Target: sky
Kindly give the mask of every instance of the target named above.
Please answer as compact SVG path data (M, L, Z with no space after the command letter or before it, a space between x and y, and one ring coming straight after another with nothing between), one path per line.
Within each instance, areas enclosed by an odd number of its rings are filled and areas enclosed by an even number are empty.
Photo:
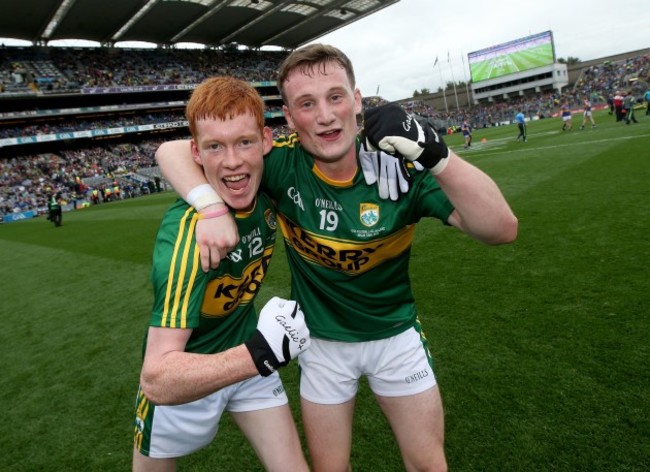
M552 30L557 58L576 57L584 61L645 48L650 53L650 27L648 23L649 0L626 0L618 4L609 0L467 0L460 2L445 2L438 0L402 0L397 3L363 19L322 37L314 41L333 45L344 51L354 65L357 84L363 96L379 95L388 100L396 100L411 97L414 91L426 88L434 92L445 82L470 81L467 53L530 35ZM437 56L439 61L435 69L433 65Z

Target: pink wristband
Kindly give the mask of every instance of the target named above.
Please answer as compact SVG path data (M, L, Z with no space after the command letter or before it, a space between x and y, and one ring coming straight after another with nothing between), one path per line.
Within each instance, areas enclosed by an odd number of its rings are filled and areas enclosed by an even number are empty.
M224 205L221 209L204 213L198 213L198 215L200 220L205 219L217 218L226 214L230 211L228 207Z

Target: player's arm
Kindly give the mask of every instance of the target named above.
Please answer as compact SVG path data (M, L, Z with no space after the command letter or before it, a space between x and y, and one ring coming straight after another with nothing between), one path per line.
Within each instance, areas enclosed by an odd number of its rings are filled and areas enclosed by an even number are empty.
M430 171L455 208L448 222L472 237L487 244L501 244L511 242L516 238L518 226L517 220L495 182L481 170L463 160L448 148L441 137L427 124L422 125L398 105L390 104L366 111L364 118L365 134L371 146L392 154L399 154L408 160L418 162Z
M140 381L141 386L147 398L155 404L177 404L190 402L206 396L224 387L259 374L265 376L286 365L309 347L311 341L302 311L297 302L274 297L261 310L255 334L244 343L222 352L213 354L202 354L185 352L185 347L193 330L161 327L150 327Z
M459 229L475 239L487 244L503 244L513 242L517 235L518 221L495 182L488 175L450 151L449 162L443 172L435 176L440 186L455 208L448 220L449 224Z
M177 404L190 402L203 397L226 386L256 375L258 372L248 351L244 345L240 345L223 352L209 355L184 352L185 346L193 330L156 327L149 327L147 345L140 380L143 391L149 400L156 404Z
M190 140L177 140L163 143L158 149L155 156L158 164L163 175L181 197L196 209L200 214L219 214L224 205L223 201L216 192L208 183L203 173L203 168L194 161L191 153ZM221 260L237 245L239 238L236 225L231 215L227 213L218 217L199 220L196 227L196 239L200 252L201 265L204 271L208 271L210 267L217 268Z

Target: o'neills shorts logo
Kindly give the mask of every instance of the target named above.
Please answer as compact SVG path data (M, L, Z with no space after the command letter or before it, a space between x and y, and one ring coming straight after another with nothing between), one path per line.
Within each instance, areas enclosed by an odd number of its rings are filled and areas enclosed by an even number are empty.
M378 223L379 219L379 206L375 204L367 203L360 203L360 220L363 225L367 227L371 227Z
M429 372L427 370L423 370L421 371L416 373L405 377L405 382L410 384L416 382L425 378L429 376Z

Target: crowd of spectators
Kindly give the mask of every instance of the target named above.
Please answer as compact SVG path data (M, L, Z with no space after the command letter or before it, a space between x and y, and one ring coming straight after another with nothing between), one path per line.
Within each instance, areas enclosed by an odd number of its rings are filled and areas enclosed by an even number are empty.
M95 116L81 120L77 118L51 117L46 121L41 119L37 122L33 122L28 125L14 126L10 124L0 125L0 138L12 138L65 133L93 129L106 129L120 127L138 126L150 124L180 122L185 120L184 110L180 108L175 112L149 112L145 114L135 114L127 112L120 115L113 115L99 118ZM266 105L266 112L281 112L281 106L270 106Z
M155 162L155 151L163 140L159 138L133 143L108 144L88 148L64 150L53 153L19 156L7 159L0 159L0 216L33 210L39 214L45 214L48 196L59 194L67 207L76 207L93 202L93 193L100 195L98 203L119 199L136 197L159 191L167 187ZM291 129L285 125L272 127L274 137L291 134Z
M214 50L158 49L148 50L109 48L16 48L0 47L0 82L11 82L14 87L20 85L26 90L43 88L55 91L62 89L79 89L85 87L130 86L170 84L195 84L212 75L227 74L251 81L275 81L277 67L285 52L238 50ZM436 110L420 101L414 101L403 104L410 111L428 117L442 128L455 127L467 119L474 128L492 126L511 121L520 110L530 118L554 116L565 100L573 108L579 108L584 98L589 97L593 104L604 103L622 88L641 96L647 85L650 56L646 54L614 63L607 62L586 68L574 86L564 91L511 98L506 101L456 108L450 103L446 110ZM383 101L379 96L363 100L370 105ZM0 130L0 136L5 137L19 130ZM19 136L30 132L43 133L39 130L26 129ZM270 107L268 111L278 111L280 107ZM157 118L149 116L149 122ZM139 124L143 118L137 118Z
M115 198L115 187L119 187L118 198L127 198L151 192L161 178L155 163L154 153L161 142L161 139L144 141L137 144L125 143L87 148L79 150L67 150L56 153L48 153L37 155L20 156L0 160L0 215L30 211L35 211L40 214L46 211L48 195L60 195L64 203L75 207L86 202L91 202L93 191L97 190L101 197L99 202L105 201L107 188L111 198Z
M198 84L206 78L215 75L229 75L249 81L274 81L279 64L286 54L281 51L226 50L208 49L146 49L100 48L50 48L28 47L0 47L0 92L72 92L85 88L102 87Z
M629 92L636 96L642 96L647 89L650 78L650 54L645 54L614 63L608 62L588 67L584 70L574 86L575 94L583 96L589 96L593 99L598 97L602 100L615 95L619 92Z
M22 126L4 126L0 127L0 138L7 138L33 136L58 133L66 133L84 130L85 129L103 129L141 125L160 123L165 123L181 121L185 119L182 111L175 113L163 112L165 113L149 113L145 115L136 115L132 114L126 115L102 118L95 117L82 120L76 119L58 119L52 118L48 121L44 121Z
M10 77L13 81L18 71L25 74L25 62L40 63L28 70L49 70L60 75L54 87L80 87L169 83L196 83L211 75L230 74L249 80L273 80L281 54L246 51L241 52L168 50L149 51L144 59L141 51L101 49L93 50L40 49L26 48L21 50L25 58L16 58L16 52L0 47L0 77ZM161 178L153 157L160 140L151 140L133 144L106 145L79 150L70 150L33 156L24 156L0 160L0 215L31 210L44 211L48 195L59 193L66 202L87 201L92 192L121 187L120 199L160 189ZM604 103L619 91L641 97L648 87L650 68L650 55L646 54L616 63L605 63L585 68L574 85L561 93L549 93L513 98L507 101L438 110L420 100L401 102L407 111L429 118L437 128L452 132L466 119L475 129L511 122L519 111L531 119L555 116L563 102L578 110L586 96L595 104ZM107 128L184 120L183 112L150 113L79 120L61 118L20 127L6 125L0 128L0 138L67 132L93 128ZM387 102L382 97L363 97L364 107L381 105ZM273 128L274 136L290 134L291 130L284 124ZM281 106L270 106L266 111L279 111ZM48 60L43 62L42 54L47 54Z
M520 97L511 97L507 100L461 107L456 107L449 102L446 110L435 109L420 99L400 103L407 111L430 119L438 129L452 131L458 129L466 119L473 128L485 128L513 122L515 115L521 111L528 119L538 119L558 116L562 104L566 103L574 110L582 110L583 100L588 97L594 106L610 104L614 96L620 92L633 95L637 101L641 101L650 81L650 55L646 54L614 63L607 62L585 68L581 73L576 83L561 92L543 93ZM364 106L376 106L387 102L380 97L363 97Z
M467 120L474 129L494 126L504 123L512 123L517 112L523 112L528 119L538 119L558 116L562 104L567 103L572 110L581 110L585 98L589 99L593 105L610 105L615 94L634 95L636 102L640 102L650 83L650 53L614 63L607 62L585 68L581 73L576 83L561 92L545 93L521 97L515 97L502 101L456 108L450 105L446 111L434 109L420 100L403 102L402 106L410 112L429 118L438 128L452 130L457 129L463 121ZM365 102L369 104L378 104L382 101L377 97L371 97Z
M448 110L437 110L421 100L413 100L400 103L408 112L430 119L438 129L451 129L459 127L466 119L473 128L484 128L512 122L516 114L521 111L530 119L550 117L556 115L562 102L570 94L548 93L526 97L512 98L506 101L460 107L448 106ZM364 106L376 106L387 102L378 97L363 98ZM571 102L577 107L583 102L572 98Z

